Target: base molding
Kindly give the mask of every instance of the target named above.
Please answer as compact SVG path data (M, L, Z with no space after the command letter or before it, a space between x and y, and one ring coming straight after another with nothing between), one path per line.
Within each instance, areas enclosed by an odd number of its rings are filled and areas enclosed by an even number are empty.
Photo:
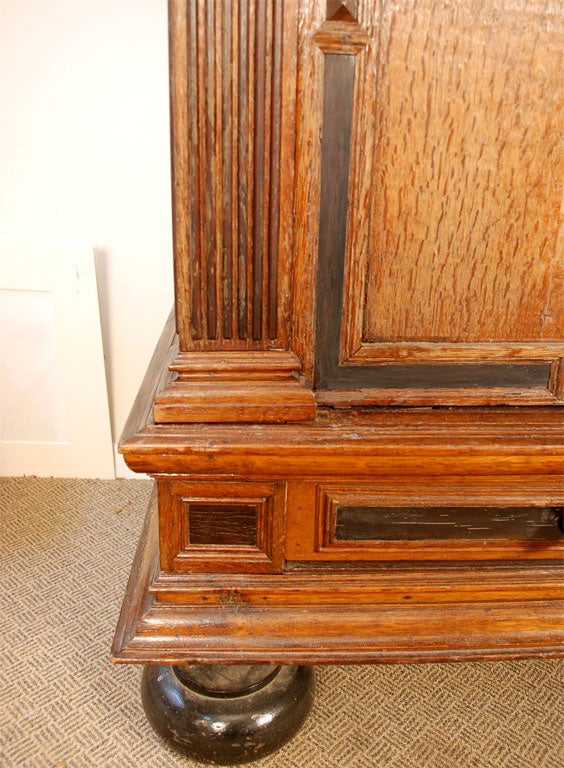
M153 414L156 423L196 423L200 422L245 423L251 422L266 423L309 420L315 418L316 406L313 392L297 378L301 362L290 351L267 351L227 352L185 352L178 354L169 367L172 377L156 395Z
M110 655L114 662L177 664L192 663L311 664L480 660L564 655L564 621L561 565L553 564L522 565L511 573L498 565L481 569L473 565L451 570L437 568L371 573L369 586L362 588L363 575L343 577L335 574L303 575L288 572L280 576L259 577L265 592L251 590L258 585L257 577L241 575L217 576L158 574L157 497L153 493Z

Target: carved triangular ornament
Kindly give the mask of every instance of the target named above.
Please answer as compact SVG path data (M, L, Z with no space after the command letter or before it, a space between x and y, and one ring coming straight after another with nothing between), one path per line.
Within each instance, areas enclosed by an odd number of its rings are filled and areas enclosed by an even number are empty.
M356 14L356 2L352 1L347 2L343 2L340 0L328 0L327 5L327 21L354 23L357 21Z

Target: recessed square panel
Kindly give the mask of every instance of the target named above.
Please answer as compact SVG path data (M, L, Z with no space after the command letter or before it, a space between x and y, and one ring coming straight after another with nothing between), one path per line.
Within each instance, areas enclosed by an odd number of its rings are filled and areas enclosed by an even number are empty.
M163 571L181 572L264 573L281 572L283 561L283 546L285 518L285 500L284 483L220 482L181 480L171 482L164 480L159 482L159 533L160 563Z
M257 504L220 504L212 502L205 503L191 503L187 505L188 521L188 545L243 546L257 546L257 538L258 526L257 522L258 510Z

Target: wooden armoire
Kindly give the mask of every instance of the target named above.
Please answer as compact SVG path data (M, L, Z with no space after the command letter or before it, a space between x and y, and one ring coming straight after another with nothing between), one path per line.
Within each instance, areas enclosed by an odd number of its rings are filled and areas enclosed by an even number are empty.
M175 304L122 438L121 449L130 468L157 479L112 650L113 660L186 669L192 665L287 665L508 658L562 654L562 559L564 343L563 169L564 25L562 4L532 0L170 0L170 66Z

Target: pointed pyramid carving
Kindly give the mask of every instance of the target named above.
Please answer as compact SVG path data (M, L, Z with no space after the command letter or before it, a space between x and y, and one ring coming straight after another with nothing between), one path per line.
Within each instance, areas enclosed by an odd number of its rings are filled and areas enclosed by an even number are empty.
M357 21L351 12L350 8L352 5L353 12L357 12L355 8L356 3L327 0L327 21L336 21L350 23L354 23Z

